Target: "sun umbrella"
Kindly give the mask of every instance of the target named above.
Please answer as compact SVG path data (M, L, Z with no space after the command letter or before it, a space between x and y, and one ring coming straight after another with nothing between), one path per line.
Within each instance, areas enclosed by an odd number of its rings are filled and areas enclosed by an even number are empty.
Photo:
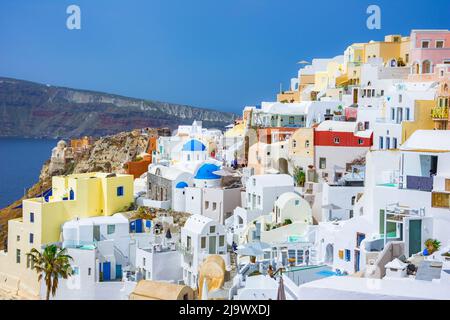
M286 296L284 287L283 276L281 275L280 277L278 290L277 295L277 300L286 300Z

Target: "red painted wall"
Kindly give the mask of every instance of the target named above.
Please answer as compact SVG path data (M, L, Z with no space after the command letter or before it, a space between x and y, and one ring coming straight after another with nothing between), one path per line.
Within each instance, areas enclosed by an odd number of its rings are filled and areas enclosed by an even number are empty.
M373 134L368 138L364 138L356 136L351 132L344 132L322 131L314 131L314 146L332 146L337 147L335 146L350 147L371 147L373 143ZM338 137L340 140L338 144L334 142L334 137ZM358 139L362 139L362 144L358 144Z

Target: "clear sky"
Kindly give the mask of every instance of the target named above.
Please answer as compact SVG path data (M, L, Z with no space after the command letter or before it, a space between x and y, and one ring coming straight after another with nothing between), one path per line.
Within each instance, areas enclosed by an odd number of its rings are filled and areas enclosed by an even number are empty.
M274 100L280 83L287 89L290 78L295 77L298 69L297 61L332 57L339 54L351 43L382 39L385 34L399 34L408 35L411 29L438 28L450 28L450 0L413 0L405 1L383 0L314 1L298 0L47 0L0 0L0 75L56 85L109 92L128 96L193 105L240 113L243 106ZM372 3L382 7L381 30L366 29L366 9ZM67 30L66 25L66 9L71 3L81 7L81 30Z

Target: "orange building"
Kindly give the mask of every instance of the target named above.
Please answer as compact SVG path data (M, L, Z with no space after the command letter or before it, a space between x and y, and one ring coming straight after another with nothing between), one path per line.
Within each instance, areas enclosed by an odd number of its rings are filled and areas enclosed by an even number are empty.
M151 163L151 155L147 154L139 158L134 161L127 162L125 165L126 173L129 174L133 175L135 179L140 177L143 173L147 172L149 164Z
M70 141L70 145L75 152L85 149L89 148L94 142L95 141L94 138L86 136L83 137L79 139L73 139Z

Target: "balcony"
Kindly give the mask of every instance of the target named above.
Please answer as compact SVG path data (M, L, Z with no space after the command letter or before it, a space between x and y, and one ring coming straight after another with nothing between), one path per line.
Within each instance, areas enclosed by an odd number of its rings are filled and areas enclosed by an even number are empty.
M444 107L434 107L431 111L431 116L433 120L442 121L448 121L449 117L449 115L448 108Z
M433 188L433 177L413 176L409 176L409 174L406 178L407 182L407 189L417 190L431 192Z

